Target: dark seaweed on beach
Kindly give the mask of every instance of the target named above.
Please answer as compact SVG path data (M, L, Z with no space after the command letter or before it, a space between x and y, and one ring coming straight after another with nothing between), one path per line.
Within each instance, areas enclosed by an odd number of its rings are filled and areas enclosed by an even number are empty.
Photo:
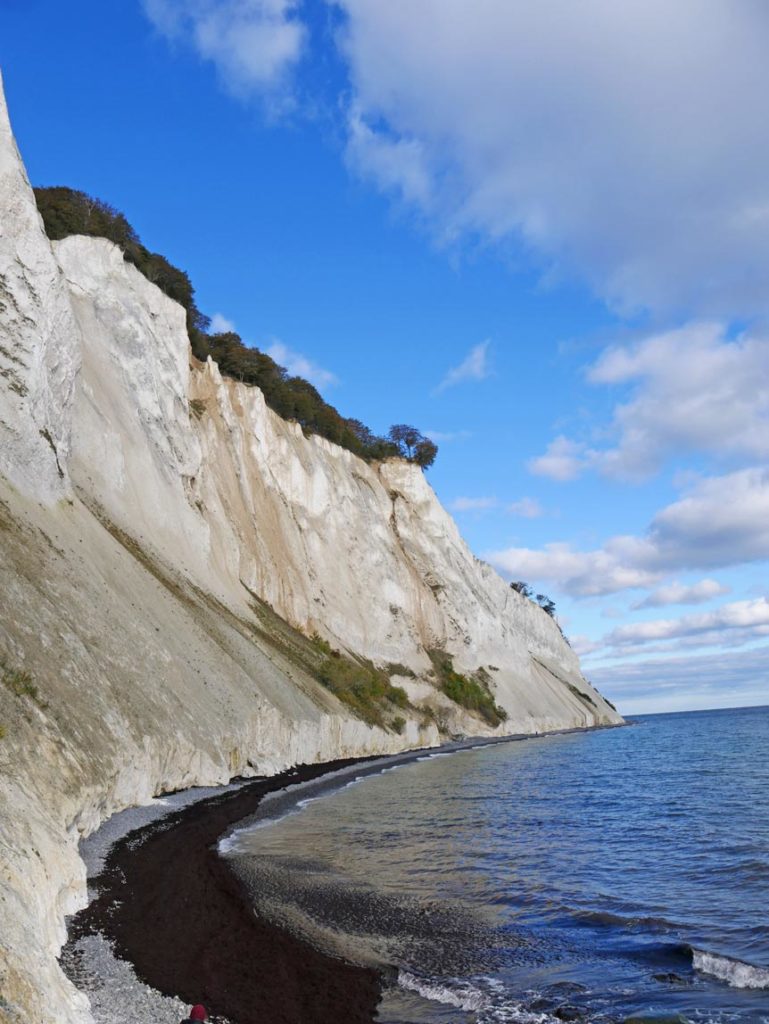
M253 780L237 791L205 800L126 836L111 850L102 873L95 881L97 898L71 922L68 948L87 935L99 933L114 944L116 955L132 963L139 979L165 995L176 996L189 1003L203 1002L212 1014L239 1024L362 1024L373 1021L384 980L382 972L335 959L303 943L280 928L256 918L246 895L215 849L218 838L234 824L253 814L265 794L357 762L350 759L322 765L304 766L271 778Z

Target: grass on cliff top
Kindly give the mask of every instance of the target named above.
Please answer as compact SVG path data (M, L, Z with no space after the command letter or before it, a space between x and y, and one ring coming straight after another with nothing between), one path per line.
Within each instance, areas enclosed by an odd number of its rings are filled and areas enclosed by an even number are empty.
M405 718L394 713L411 707L406 690L391 683L388 671L378 668L368 659L350 656L332 648L328 642L317 634L309 638L286 622L265 602L252 593L252 607L259 623L258 631L269 644L276 648L290 661L302 669L368 724L379 726L402 734L406 724Z
M505 709L496 704L489 685L490 680L484 670L480 669L471 676L463 675L455 670L451 656L445 651L435 649L428 651L441 691L458 705L477 714L490 725L496 727L506 720L508 716Z

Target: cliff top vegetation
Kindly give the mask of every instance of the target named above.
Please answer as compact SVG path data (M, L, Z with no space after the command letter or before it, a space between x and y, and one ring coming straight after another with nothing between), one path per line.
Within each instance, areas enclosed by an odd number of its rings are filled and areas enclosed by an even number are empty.
M266 353L246 345L236 332L210 333L210 319L196 306L194 289L188 275L159 254L147 249L124 215L106 203L71 188L57 187L35 188L35 195L48 237L53 241L75 234L106 238L120 247L126 260L134 265L144 276L185 309L188 333L193 354L202 361L211 356L223 375L260 388L269 407L284 419L298 422L307 434L317 434L349 450L369 462L394 457L402 457L426 469L434 462L438 449L434 442L412 426L396 423L385 437L377 435L358 419L344 417L304 378L291 375Z

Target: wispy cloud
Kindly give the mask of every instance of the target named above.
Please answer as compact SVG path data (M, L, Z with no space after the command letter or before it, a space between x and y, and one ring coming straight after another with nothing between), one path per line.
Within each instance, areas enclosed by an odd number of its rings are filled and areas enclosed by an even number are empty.
M338 383L338 378L334 373L317 365L304 355L293 350L279 340L274 340L264 351L278 363L286 368L291 375L303 377L321 389L330 387Z
M539 518L544 514L544 510L539 502L535 499L528 497L524 497L507 505L506 510L510 514L529 519Z
M260 96L284 104L290 101L289 76L303 52L307 29L297 16L299 5L296 0L143 0L144 11L157 30L171 40L180 40L192 46L202 58L213 63L227 89L239 96Z
M621 607L612 605L601 608L601 617L609 619L620 619L626 617L626 610Z
M711 0L703 18L701 0L593 0L532 3L490 0L474 5L454 0L387 3L376 0L336 0L348 17L341 43L349 65L354 113L394 156L383 163L381 147L368 140L372 178L388 191L399 176L406 182L403 190L435 221L438 237L482 234L493 240L514 238L543 264L575 272L609 302L622 309L691 310L697 315L765 314L769 305L769 133L755 130L756 97L769 93L765 4ZM698 187L689 187L695 167Z
M724 634L734 630L738 633L740 645L751 640L769 636L769 600L765 597L733 602L709 612L688 615L677 618L648 621L619 626L604 637L603 642L605 646L616 648L631 647L637 649L646 643L694 638L699 646L705 643L722 645L726 639Z
M394 138L371 128L354 106L348 114L348 136L346 154L348 167L354 172L361 173L374 180L381 190L395 193L405 200L425 207L429 206L432 184L421 145L416 139L402 137Z
M490 509L498 506L498 500L494 497L470 497L462 496L455 499L451 502L451 508L456 511L477 511Z
M651 587L673 572L707 570L755 562L769 558L769 469L752 468L694 482L682 498L659 510L643 535L620 535L609 538L601 549L577 551L568 543L554 542L541 549L513 548L489 552L486 557L501 572L513 578L554 582L571 596L597 596L627 589Z
M449 388L468 381L482 381L490 375L489 362L489 352L490 340L486 340L472 348L464 360L457 366L449 370L432 394L436 395Z
M730 592L730 588L712 579L704 579L693 584L686 585L675 582L655 590L642 600L632 604L631 608L635 610L679 604L699 604Z
M614 442L600 447L560 435L551 442L544 454L528 462L529 471L561 481L573 480L590 468L617 480L644 481L657 471L668 457L697 454L731 465L769 459L769 391L765 383L769 376L769 339L759 332L730 339L724 323L695 322L670 331L654 334L632 345L608 347L586 373L589 383L623 389L623 400L617 403L603 432Z
M693 707L732 707L766 704L766 680L769 675L769 644L744 651L712 652L705 655L688 654L684 656L657 658L589 668L590 679L616 702L623 713L636 713L683 710Z
M436 443L447 443L458 440L464 440L471 437L472 433L468 430L448 431L443 431L428 429L423 430L424 435Z
M579 657L584 657L590 654L603 649L603 643L599 641L594 641L583 635L572 635L569 641L572 648Z
M215 334L220 333L225 333L235 331L235 323L219 312L215 312L211 318L210 331Z
M531 459L527 464L529 471L536 475L543 476L562 482L572 480L578 477L584 468L585 463L583 446L561 435L552 441L543 455Z
M451 501L450 507L456 511L477 511L498 508L502 509L508 514L530 519L537 518L543 515L544 511L538 501L528 497L524 497L516 501L503 506L497 498L492 496L482 496L478 497L462 496Z

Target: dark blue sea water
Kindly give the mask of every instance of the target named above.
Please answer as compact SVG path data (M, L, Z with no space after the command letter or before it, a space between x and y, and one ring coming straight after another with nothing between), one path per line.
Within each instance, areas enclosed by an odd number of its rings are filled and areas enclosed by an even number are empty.
M769 707L640 717L628 728L531 739L433 757L383 772L311 801L274 824L238 837L237 869L250 878L260 910L342 955L391 964L398 971L380 1009L383 1022L544 1022L565 1019L612 1021L649 1017L752 1024L769 1023Z

